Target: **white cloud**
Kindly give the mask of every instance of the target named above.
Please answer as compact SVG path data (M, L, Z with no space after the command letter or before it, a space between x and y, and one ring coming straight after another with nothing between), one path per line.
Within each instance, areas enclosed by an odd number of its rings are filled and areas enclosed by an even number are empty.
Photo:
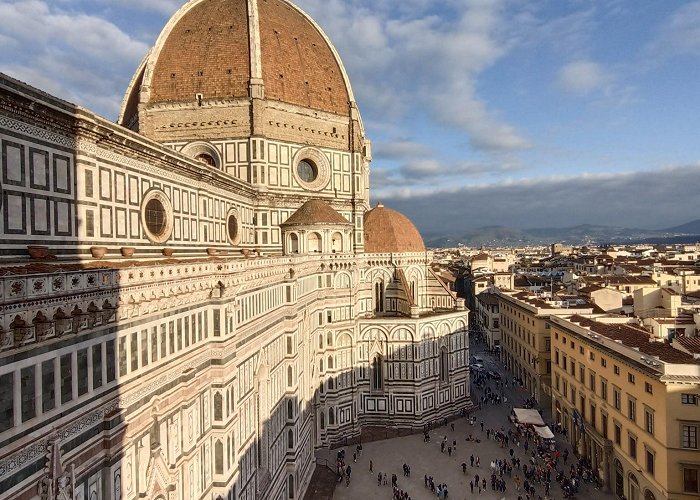
M692 54L696 55L700 54L700 1L694 1L682 6L673 13L662 25L656 37L650 44L648 48L656 57L665 57L677 54Z
M561 68L558 74L558 83L568 92L578 95L586 95L594 92L601 91L609 94L613 79L607 69L600 64L589 60L579 60L567 64Z
M389 0L380 3L363 0L344 2L337 0L306 0L300 2L329 32L347 67L362 111L373 122L378 121L377 113L385 121L404 120L418 109L440 123L466 132L473 149L494 151L510 151L528 147L528 141L512 126L499 117L476 91L476 83L480 74L499 60L509 50L509 42L502 32L505 21L505 1L468 0L460 2L445 2L441 18L429 10L435 5L425 1L414 1L418 10L410 12L400 0ZM364 105L371 102L372 108Z
M135 39L112 23L97 16L63 10L42 0L9 1L0 5L0 38L11 38L22 46L21 58L16 52L0 52L0 65L12 76L100 113L115 117L125 88L132 73L148 49L147 44Z

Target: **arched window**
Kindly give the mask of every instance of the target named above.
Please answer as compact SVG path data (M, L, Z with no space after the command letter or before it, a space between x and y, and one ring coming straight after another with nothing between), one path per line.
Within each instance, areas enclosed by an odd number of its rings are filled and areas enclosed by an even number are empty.
M328 379L328 389L330 390L334 389L334 380L332 377Z
M287 444L289 449L293 449L294 447L294 437L293 430L291 429L289 429L287 435Z
M216 440L214 448L215 454L215 474L223 474L223 444L220 440Z
M322 409L320 412L320 427L322 430L325 429L325 414Z
M335 253L339 253L343 252L343 241L341 233L336 232L332 236L332 241L331 239L332 247L332 252Z
M384 284L383 280L380 280L375 283L374 295L375 305L375 312L384 312Z
M381 355L375 355L372 361L371 382L371 386L372 390L382 390L383 386L383 361Z
M308 253L319 253L322 251L321 236L317 233L313 232L308 235Z
M446 347L442 347L440 351L440 380L447 383L449 374L449 365L448 352Z
M223 420L223 400L222 395L217 391L214 396L214 420L219 421Z
M294 476L291 474L289 474L288 479L288 498L290 499L294 499L295 491L294 484L295 486Z
M293 233L291 233L289 237L289 253L299 253L299 239L297 234Z
M286 338L286 342L287 354L291 355L293 352L293 345L292 338L293 337L289 336Z
M331 407L330 409L329 407L328 417L328 421L329 425L334 425L335 423L335 412L333 407Z
M333 360L332 356L328 356L327 361L328 369L331 370L333 369Z
M321 334L319 334L319 349L323 349L323 335Z
M328 346L332 346L333 344L333 336L332 332L328 332L327 335L327 342L326 342Z
M287 418L288 420L292 420L294 417L294 409L292 400L288 400L287 403Z
M291 366L289 366L287 370L287 385L288 387L292 387L293 385L293 371Z
M319 372L322 373L324 372L324 364L323 359L320 359L319 362Z

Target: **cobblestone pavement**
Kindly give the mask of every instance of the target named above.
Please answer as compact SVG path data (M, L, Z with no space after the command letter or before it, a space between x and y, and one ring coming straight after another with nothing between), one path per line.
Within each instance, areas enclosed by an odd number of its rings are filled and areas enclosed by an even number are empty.
M346 455L352 468L351 481L348 488L344 482L336 486L334 500L392 499L391 474L398 475L398 488L408 492L412 500L424 500L437 498L424 485L424 475L433 476L435 484L447 483L450 499L460 500L474 497L486 500L517 499L521 493L517 492L512 477L506 477L506 492L492 491L490 485L490 461L496 459L507 459L510 449L500 447L496 441L486 439L486 428L499 429L503 427L507 430L511 425L507 418L512 404L519 407L528 395L523 391L510 387L504 391L507 403L500 405L489 405L476 412L477 424L472 426L464 417L454 421L454 432L449 424L432 430L430 443L424 443L422 434L363 444L363 452L355 464L351 461L355 447L346 447ZM477 354L484 358L484 367L505 374L504 366L480 346L472 344L472 355ZM613 495L599 491L590 484L583 484L575 498L582 499L595 498L599 500L614 499ZM471 494L469 482L476 474L487 479L487 489L480 494L476 488ZM447 452L441 453L439 444L445 435L449 444L457 440L456 450L449 456ZM564 497L557 482L552 482L550 498L559 500ZM388 473L388 485L377 486L377 475L379 471ZM471 454L480 458L480 467L469 467ZM402 466L406 462L411 468L411 477L403 477ZM557 435L557 443L561 451L568 447L562 436ZM515 447L516 456L525 461L526 456L522 448ZM468 442L464 439L470 434L481 439L480 443ZM544 497L544 487L537 485L535 495ZM467 474L463 474L461 465L464 461L467 465ZM544 412L545 422L550 422L549 412ZM373 473L369 472L369 460L373 460ZM570 464L574 454L569 447ZM480 427L480 420L484 420L484 432ZM473 401L477 399L472 385ZM335 449L329 458L335 458Z

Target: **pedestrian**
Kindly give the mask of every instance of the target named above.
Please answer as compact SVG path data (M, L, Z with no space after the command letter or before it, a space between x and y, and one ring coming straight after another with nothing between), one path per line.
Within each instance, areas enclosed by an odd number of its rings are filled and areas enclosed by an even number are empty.
M474 467L474 461L475 459L473 453L470 457L470 466L473 467Z
M477 455L476 460L476 467L479 467L480 465L480 459Z
M353 462L356 463L357 461L357 453L355 453L357 452L353 453Z
M377 477L378 482L378 486L381 486L382 478L382 473L383 472L379 471Z
M369 472L372 473L373 471L373 462L370 458L369 465Z
M466 474L466 467L467 467L466 463L463 462L461 465L463 470L463 474Z
M387 485L388 484L387 481L387 476L386 472L384 473L383 474L383 485Z
M450 446L448 446L448 455L451 456L452 451L452 447Z
M482 433L484 429L484 423L482 419L480 423L481 429Z
M451 423L451 430L454 431L455 429L454 423Z
M470 488L472 495L474 491L474 484L472 480L470 480Z

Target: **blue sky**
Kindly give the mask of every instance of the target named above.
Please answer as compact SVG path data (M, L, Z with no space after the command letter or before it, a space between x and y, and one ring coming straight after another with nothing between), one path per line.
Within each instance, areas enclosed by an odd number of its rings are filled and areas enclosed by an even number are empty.
M700 139L700 1L558 0L298 0L297 4L313 15L334 42L347 67L374 152L372 167L372 200L399 207L425 232L434 233L493 224L520 227L565 226L586 223L661 228L696 219L700 213ZM176 0L0 0L0 70L114 120L123 94L138 63L155 40L168 18L183 2Z

